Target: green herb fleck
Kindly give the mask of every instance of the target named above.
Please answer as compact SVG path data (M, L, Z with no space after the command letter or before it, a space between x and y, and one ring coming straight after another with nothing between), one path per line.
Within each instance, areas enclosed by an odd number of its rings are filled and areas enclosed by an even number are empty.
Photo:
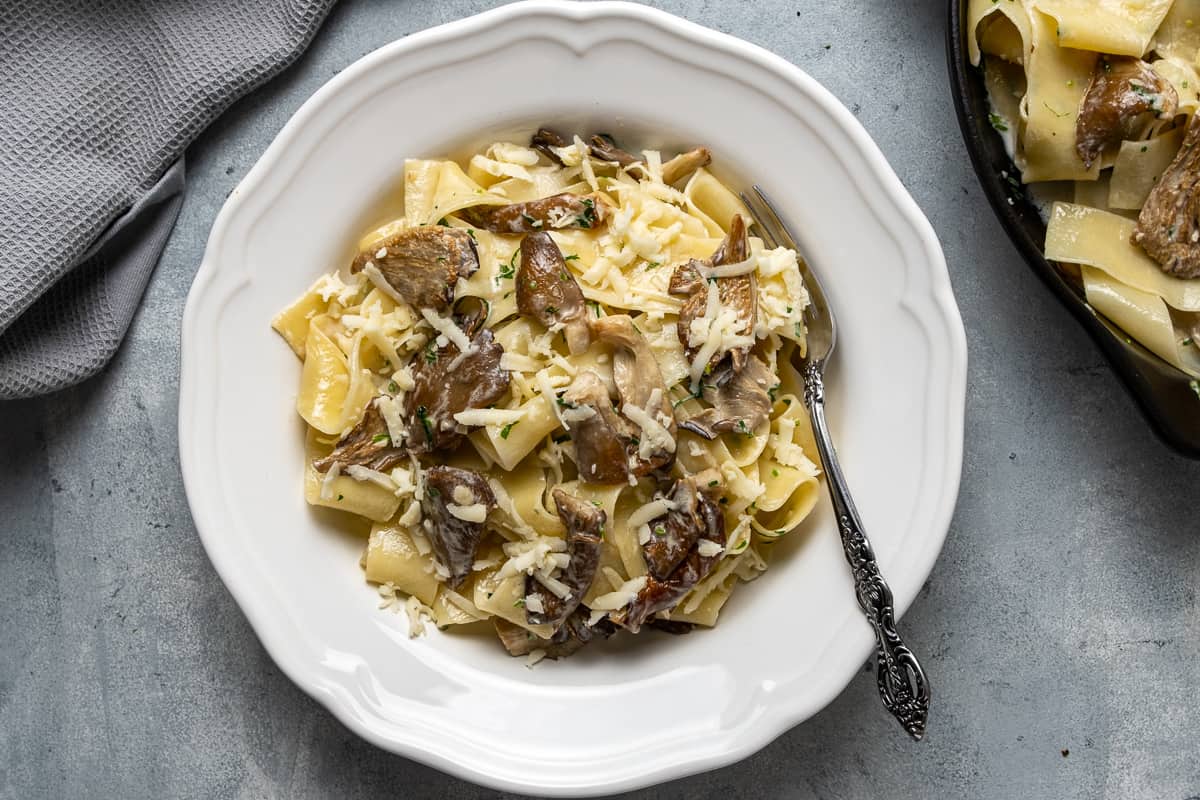
M779 477L779 473L778 469L772 468L771 473L772 477Z
M436 342L430 342L425 351L424 356L427 363L432 364L436 363L438 359L438 351L436 346Z
M526 602L524 598L520 598L513 602L513 607L524 607Z
M655 536L663 536L666 534L665 527L662 525L656 525L652 531Z
M438 220L437 225L445 227L449 227L449 224L446 218L447 217L443 217Z
M344 499L344 495L340 494L336 497L338 501L342 501Z
M397 393L399 390L398 384L394 381L390 381L387 387L388 391L393 394Z
M591 228L596 219L594 204L593 200L589 198L585 198L581 201L584 208L584 212L576 216L576 222L579 227L587 229Z
M989 113L988 118L991 125L994 129L1000 132L1008 132L1008 126L1002 117L994 113Z
M1194 338L1189 336L1185 338L1180 342L1181 346L1185 347L1194 344Z
M596 507L602 507L602 503L601 502L596 500L592 500L591 503Z
M1144 145L1140 147L1140 152L1147 152L1148 148L1148 146Z
M594 311L596 317L599 318L600 316L600 304L596 301L588 301L592 307Z
M1058 112L1047 103L1043 101L1043 105L1053 114L1057 117L1061 118L1069 116L1069 112Z
M1189 382L1189 386L1199 399L1200 397L1200 381L1194 379Z
M775 402L777 390L781 387L781 383L776 383L768 389L768 394L771 402Z
M390 444L390 438L389 434L385 433L381 433L376 435L372 437L372 443L381 443L386 442Z
M662 262L652 261L646 263L645 267L648 269L652 269L660 267Z
M520 420L515 421L505 425L501 428L500 435L501 438L507 440L511 431L515 426L519 424Z
M800 322L796 322L794 325L794 333L796 337L800 338L804 337L805 333L803 324Z
M576 254L572 254L564 256L564 261L579 260L579 256Z
M718 485L719 485L719 481L715 479L710 481L709 480L708 486L710 487L714 487Z
M467 229L468 234L473 241L477 241L476 233L474 229Z
M547 305L544 310L547 315L553 315L557 314L558 310L556 306L552 305Z
M422 425L427 441L432 442L434 437L433 434L433 429L428 416L427 408L423 405L417 407L417 416Z
M789 406L790 408L791 399L789 398L783 398L782 402L783 402L785 406Z

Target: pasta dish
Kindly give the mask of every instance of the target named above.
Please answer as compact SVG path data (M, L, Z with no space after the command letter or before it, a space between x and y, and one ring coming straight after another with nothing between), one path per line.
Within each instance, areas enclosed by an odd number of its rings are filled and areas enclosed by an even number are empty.
M632 155L606 136L568 137L543 128L525 145L498 141L462 163L450 159L407 160L403 177L403 215L363 236L351 263L320 278L272 323L302 361L297 409L306 424L305 499L371 522L362 567L387 604L406 611L413 636L430 620L440 629L492 627L510 654L538 658L566 656L594 639L653 627L675 633L713 624L736 585L765 571L775 542L805 520L819 496L816 456L794 360L805 348L803 313L808 301L795 250L766 248L748 230L749 215L736 195L709 172L710 152L701 147L665 159L655 150Z
M1034 184L1048 224L1044 254L1081 288L1089 304L1146 348L1193 378L1200 377L1200 124L1194 121L1200 102L1200 0L971 0L968 9L968 46L973 64L982 65L992 108L991 125L1004 137L1021 175L1003 176L1015 185ZM1190 382L1199 397L1200 382Z

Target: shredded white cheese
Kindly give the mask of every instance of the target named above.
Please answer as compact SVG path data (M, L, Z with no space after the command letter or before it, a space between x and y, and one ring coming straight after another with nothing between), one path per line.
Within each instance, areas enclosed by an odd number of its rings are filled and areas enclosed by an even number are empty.
M535 613L545 613L545 610L541 595L537 594L530 594L525 597L525 607L527 611L531 611Z
M460 505L468 505L474 503L476 500L475 494L468 486L458 485L453 488L451 495L453 502Z
M384 395L380 395L375 402L378 410L386 425L391 446L399 446L405 439L407 432L401 413L399 405L394 398Z
M341 467L340 463L335 461L328 469L322 481L320 494L320 498L325 501L333 500L333 483L339 476L341 471Z
M731 264L725 264L711 267L701 266L698 270L702 278L707 279L732 277L746 275L754 272L757 267L757 257L752 253L747 259Z
M360 465L351 465L346 468L347 474L355 480L362 482L368 482L379 486L393 493L398 488L391 476L373 469Z
M594 610L612 611L625 607L636 598L637 594L644 588L647 582L647 576L640 576L623 583L621 587L613 592L598 596L592 601L591 606Z
M697 546L697 551L699 555L706 558L710 558L720 554L724 551L724 547L718 543L707 539L702 539Z
M417 638L425 633L425 626L423 617L427 619L433 619L432 610L427 607L415 596L410 596L405 604L409 625L409 638Z
M528 655L525 664L526 668L531 668L545 658L547 654L545 650L539 648L531 651Z
M407 302L391 285L373 261L368 261L362 271L369 281L385 295L398 304L406 304Z
M422 307L421 312L424 319L449 342L453 343L460 351L460 355L466 354L471 348L470 341L464 332L449 318L440 316L430 309Z
M677 504L666 498L658 498L634 510L627 519L627 525L632 528L637 528L669 512L678 508Z
M498 426L520 421L525 415L525 409L467 409L454 415L455 422L467 426Z
M457 518L464 521L476 523L482 523L486 521L487 511L486 505L482 503L476 503L464 506L453 503L447 503L446 508L448 513Z

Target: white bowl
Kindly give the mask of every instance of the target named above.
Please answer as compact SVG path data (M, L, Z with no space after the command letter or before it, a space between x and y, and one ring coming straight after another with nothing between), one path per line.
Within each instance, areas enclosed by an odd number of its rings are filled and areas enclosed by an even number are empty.
M832 701L873 651L872 632L859 612L832 518L824 507L784 546L766 576L737 590L716 628L677 638L643 636L633 643L527 669L492 641L435 632L410 641L402 615L380 609L357 564L363 543L302 502L302 426L293 411L300 365L268 326L272 316L316 277L348 259L354 240L397 185L405 157L440 155L505 134L526 136L539 123L609 131L628 142L667 146L705 144L715 153L717 173L734 183L760 182L795 229L804 253L826 283L843 330L831 377L831 413L846 472L900 612L907 608L932 568L950 522L960 475L965 392L966 342L938 242L929 224L855 118L801 70L760 48L645 7L623 3L526 2L416 34L371 53L335 77L297 112L227 202L213 229L183 317L180 459L195 524L214 564L280 669L354 731L379 746L497 789L574 796L626 790L712 768L746 757Z

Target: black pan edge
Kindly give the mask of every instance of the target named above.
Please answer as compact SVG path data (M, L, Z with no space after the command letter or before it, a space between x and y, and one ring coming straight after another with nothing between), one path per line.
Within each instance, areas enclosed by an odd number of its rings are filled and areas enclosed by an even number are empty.
M1185 456L1200 460L1200 398L1192 387L1190 377L1154 355L1095 312L1076 289L1043 257L1042 246L1046 228L1037 210L1021 189L1005 179L1018 174L999 137L988 121L988 102L982 72L969 64L964 27L967 10L967 0L950 0L947 31L948 64L955 108L964 141L981 186L1002 225L1030 268L1068 309L1097 345L1155 432L1166 444Z

